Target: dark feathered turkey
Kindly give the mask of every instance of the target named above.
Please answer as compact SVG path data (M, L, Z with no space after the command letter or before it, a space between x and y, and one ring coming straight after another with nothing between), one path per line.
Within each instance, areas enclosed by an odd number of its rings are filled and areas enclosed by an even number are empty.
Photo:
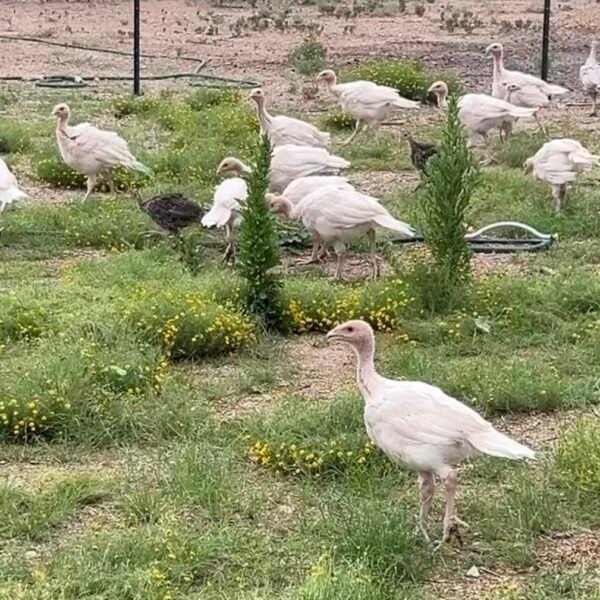
M411 136L406 136L410 147L411 155L411 161L413 165L419 172L424 173L428 162L431 157L437 154L437 148L435 145L426 143L420 143L414 140Z
M170 193L155 196L145 201L139 202L140 209L148 214L153 221L162 228L173 234L178 234L184 229L194 224L200 223L201 219L205 212L199 205L179 193Z

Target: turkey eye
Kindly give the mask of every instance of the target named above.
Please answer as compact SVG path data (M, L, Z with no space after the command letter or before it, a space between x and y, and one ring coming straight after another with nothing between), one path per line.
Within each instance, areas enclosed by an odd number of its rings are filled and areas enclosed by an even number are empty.
M352 333L354 331L353 327L348 327L348 332Z

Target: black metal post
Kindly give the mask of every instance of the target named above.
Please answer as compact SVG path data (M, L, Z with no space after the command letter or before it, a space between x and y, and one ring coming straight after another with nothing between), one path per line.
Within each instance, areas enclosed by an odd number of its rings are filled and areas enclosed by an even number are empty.
M134 40L133 55L133 82L134 80L133 89L134 95L141 95L140 74L140 4L141 0L134 0L133 38Z
M541 77L545 82L548 78L549 58L549 44L550 24L551 0L544 0L543 34L542 43Z

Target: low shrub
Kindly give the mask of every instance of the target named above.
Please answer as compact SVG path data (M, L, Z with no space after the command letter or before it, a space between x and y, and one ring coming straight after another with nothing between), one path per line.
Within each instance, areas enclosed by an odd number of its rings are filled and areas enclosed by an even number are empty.
M324 45L316 39L312 38L307 38L298 46L292 49L289 54L288 61L291 67L295 69L300 75L314 75L325 68L327 63L327 51Z
M32 143L29 133L25 127L21 124L12 119L2 118L0 121L0 155L22 152L25 152L31 149Z
M277 472L289 475L309 475L317 477L339 474L352 466L361 465L367 467L373 460L375 446L369 442L356 444L355 440L350 441L343 436L324 445L308 446L300 444L283 442L278 444L272 444L266 441L259 440L252 443L248 451L250 460L260 466Z
M334 131L342 131L354 129L356 122L354 118L338 109L328 111L320 120L322 125L322 126L327 129Z
M160 389L164 362L159 349L125 334L118 328L100 331L90 327L87 331L81 330L79 337L73 335L41 339L37 345L26 352L15 352L5 358L0 371L0 438L21 441L30 441L37 438L76 438L85 430L92 430L101 423L106 427L119 418L115 415L127 410L127 401L137 402L140 397Z
M0 306L0 341L8 341L27 340L36 338L42 335L46 330L49 317L49 311L41 306L24 304L25 300L24 295L16 296L12 294L6 294Z
M558 443L555 456L555 472L558 479L565 488L581 496L596 499L600 498L600 425L598 416L592 416L581 420L568 430Z
M398 277L390 280L380 280L366 285L349 288L345 285L328 282L317 282L295 281L287 282L284 288L285 305L284 310L284 321L287 329L297 333L316 331L324 332L349 319L362 319L368 322L377 330L389 331L399 328L401 317L407 313L411 307L413 300L404 281Z
M344 70L341 74L341 81L366 80L379 84L392 87L398 90L401 95L409 99L425 101L427 95L427 90L434 80L443 79L448 85L451 93L459 92L460 88L456 77L447 73L427 72L422 64L418 61L412 60L380 59L367 61L357 66Z
M114 99L111 104L112 111L115 117L119 119L132 115L145 116L151 115L160 105L160 98L151 95L149 96L125 96Z
M243 99L240 90L230 89L209 88L198 90L186 97L185 101L190 108L194 111L199 112L212 107L226 105L238 105Z
M219 305L205 295L191 292L182 293L160 290L141 289L137 293L137 299L128 300L128 305L123 311L129 321L147 340L160 343L167 355L174 359L193 359L231 352L239 349L255 339L254 322L231 306Z

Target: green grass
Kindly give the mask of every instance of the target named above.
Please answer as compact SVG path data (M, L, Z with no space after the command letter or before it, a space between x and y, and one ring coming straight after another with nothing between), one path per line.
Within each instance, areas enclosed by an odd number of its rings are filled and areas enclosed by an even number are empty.
M461 583L473 564L503 574L526 573L514 589L493 586L485 600L597 599L593 567L545 564L538 556L553 533L600 528L599 429L595 407L600 401L599 193L591 173L570 190L564 214L555 216L548 187L521 172L520 164L539 147L540 137L517 133L507 146L493 148L498 164L485 170L466 219L472 228L503 219L520 220L560 237L550 252L479 260L473 283L460 308L438 316L429 313L417 287L415 269L424 259L422 248L399 252L381 237L380 251L394 258L394 272L378 281L330 282L315 269L302 274L282 273L285 335L267 335L243 309L243 283L234 270L220 262L222 234L194 228L179 243L149 233L155 228L126 191L111 199L102 192L85 204L34 202L2 215L0 249L0 451L7 474L0 488L0 598L23 599L226 600L434 600L433 582ZM326 349L323 333L347 318L366 318L378 331L377 367L389 377L423 380L439 386L507 429L506 415L515 426L514 436L540 450L537 462L525 465L486 457L464 466L459 491L459 513L470 525L462 550L433 553L417 531L417 479L369 445L363 422L363 402L353 384L354 365ZM256 143L257 126L252 110L235 91L202 91L191 94L165 93L137 98L65 93L76 117L122 132L138 156L154 169L152 177L135 181L146 197L159 190L181 190L203 204L211 200L218 162L228 153L248 160ZM418 226L420 192L401 179L410 166L407 144L384 131L378 141L366 133L360 144L338 150L359 171L395 171L400 183L384 188L381 199L393 214ZM11 90L3 93L8 120L29 143L10 152L11 164L34 181L42 156L57 155L48 113L54 97ZM439 489L432 513L431 535L440 538L443 489ZM561 421L567 409L576 413L545 437L546 420ZM291 233L281 228L282 253L289 259ZM61 198L65 180L51 181L53 196ZM437 139L439 132L428 124L423 139ZM574 127L567 121L551 127L560 132ZM365 241L357 241L351 250L364 253ZM305 238L296 237L293 252L303 248Z

